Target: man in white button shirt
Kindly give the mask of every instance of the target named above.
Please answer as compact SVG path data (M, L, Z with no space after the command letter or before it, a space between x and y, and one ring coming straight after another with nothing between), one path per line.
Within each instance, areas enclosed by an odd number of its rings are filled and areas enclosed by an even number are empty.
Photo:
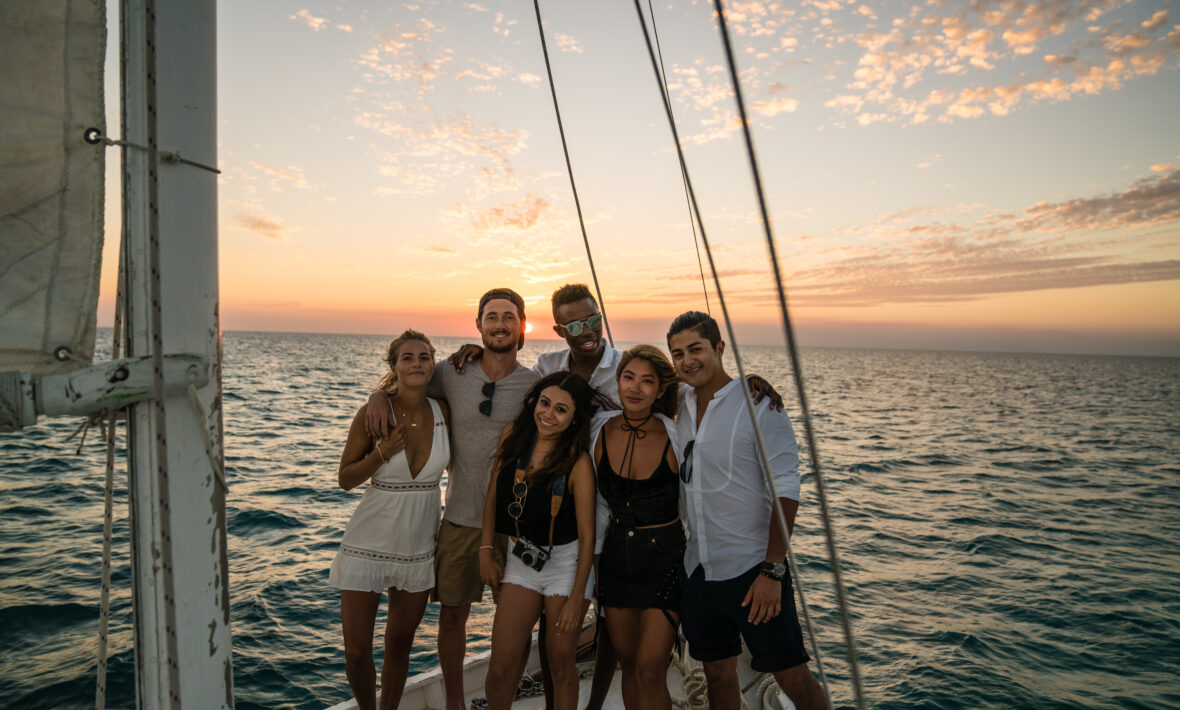
M765 485L753 427L739 382L725 372L722 361L724 347L716 321L705 313L690 311L674 319L668 334L668 344L676 370L687 385L676 422L680 441L688 443L681 468L683 505L690 533L684 558L682 622L691 655L703 663L708 689L709 706L714 710L735 710L741 705L736 663L742 637L751 651L753 670L772 673L785 693L800 710L825 707L824 692L810 672L784 558L785 546ZM779 503L789 529L793 528L799 498L798 448L789 418L764 402L755 406Z

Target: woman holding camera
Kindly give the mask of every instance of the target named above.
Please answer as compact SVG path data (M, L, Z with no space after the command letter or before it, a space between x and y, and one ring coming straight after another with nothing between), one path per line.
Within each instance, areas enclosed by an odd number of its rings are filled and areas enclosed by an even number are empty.
M588 454L590 424L597 407L594 389L580 376L562 370L541 378L526 395L520 416L504 430L493 463L493 473L485 505L480 556L481 578L499 594L492 635L492 651L485 686L489 710L509 709L521 675L532 630L544 608L547 620L547 649L556 710L577 710L578 680L575 664L576 642L591 593L596 495L594 474ZM501 568L491 555L496 532L512 537L506 570Z

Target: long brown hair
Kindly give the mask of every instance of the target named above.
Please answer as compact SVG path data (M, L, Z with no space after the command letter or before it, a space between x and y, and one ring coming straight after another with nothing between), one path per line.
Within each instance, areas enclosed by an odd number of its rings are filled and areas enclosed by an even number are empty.
M618 380L627 364L632 360L638 358L646 361L652 365L657 375L659 391L652 408L653 412L675 419L679 406L679 388L680 380L676 373L673 365L664 352L654 345L641 344L632 347L622 354L616 370L616 381Z
M534 412L542 392L549 387L556 386L570 394L574 404L574 416L569 426L561 433L557 442L531 477L530 487L547 489L554 479L571 471L578 457L589 448L590 423L601 402L601 398L583 377L566 371L557 371L537 381L525 396L521 411L514 422L508 435L498 447L494 460L493 476L508 466L515 468L519 460L531 449L537 434Z
M397 376L394 368L401 347L408 341L415 340L422 342L427 346L433 360L436 353L432 344L426 335L413 329L407 329L393 340L389 344L384 361L388 364L390 369L379 382L376 389L385 391L395 395L397 391Z

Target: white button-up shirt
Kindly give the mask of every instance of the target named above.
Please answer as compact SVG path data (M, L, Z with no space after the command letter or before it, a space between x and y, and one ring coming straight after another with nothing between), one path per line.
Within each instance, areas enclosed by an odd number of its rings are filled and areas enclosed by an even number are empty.
M616 370L621 358L621 352L606 344L599 362L589 380L589 384L598 392L617 404L619 399L617 385ZM568 370L571 353L568 347L558 351L550 352L540 355L533 369L538 373L543 376L562 370Z
M695 389L686 386L682 388L682 401L676 423L680 445L694 440L691 465L691 481L681 486L683 507L690 533L684 559L685 572L691 575L698 564L702 566L707 580L727 580L738 576L765 560L772 510L771 496L765 485L757 444L739 379L734 379L717 391L707 406L698 428L696 421L697 399ZM798 448L792 425L785 412L775 412L765 399L754 407L761 428L776 492L779 496L799 500ZM681 462L681 472L689 464Z

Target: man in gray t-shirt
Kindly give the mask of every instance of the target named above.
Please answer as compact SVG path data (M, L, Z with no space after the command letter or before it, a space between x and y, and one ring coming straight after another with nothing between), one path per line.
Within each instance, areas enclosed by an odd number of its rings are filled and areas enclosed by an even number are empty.
M471 604L481 600L484 587L479 574L479 549L484 505L490 481L492 462L503 426L517 419L525 395L540 376L517 362L517 353L524 341L525 312L523 299L511 289L501 288L486 292L480 300L476 323L482 338L484 353L478 364L470 365L460 374L448 361L437 364L427 395L446 398L451 412L452 457L448 470L446 505L437 540L435 600L440 603L437 651L446 691L447 710L464 710L463 663L466 651L466 624ZM373 435L383 438L392 422L384 397L370 397L368 426ZM501 536L493 553L503 567L507 542Z

